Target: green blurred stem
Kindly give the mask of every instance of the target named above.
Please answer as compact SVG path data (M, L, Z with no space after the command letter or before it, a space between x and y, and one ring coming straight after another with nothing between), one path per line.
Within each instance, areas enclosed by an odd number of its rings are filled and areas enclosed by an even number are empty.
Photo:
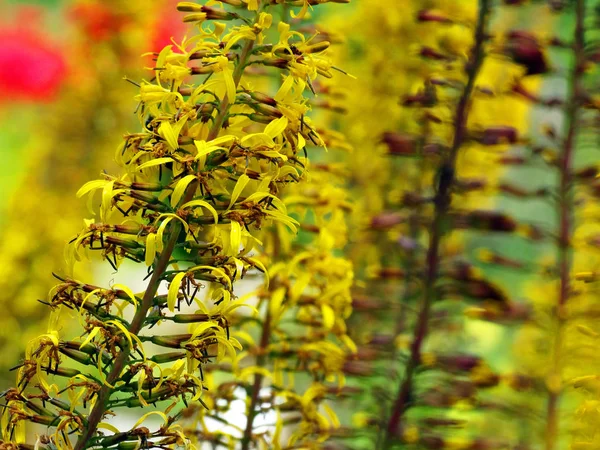
M438 276L440 260L440 244L444 231L447 215L451 201L451 193L455 178L454 174L458 152L466 138L467 131L466 127L471 96L474 89L476 78L484 59L484 46L486 39L486 29L490 8L490 0L479 0L479 13L475 33L475 44L470 58L466 68L467 76L467 82L458 104L454 124L454 136L453 143L447 158L440 167L440 179L434 201L435 206L433 219L429 234L430 238L426 258L426 273L424 283L424 290L410 348L409 358L405 369L405 373L400 385L386 429L386 437L382 448L390 448L394 440L398 438L401 433L402 421L404 414L411 401L416 370L420 364L422 347L427 336L430 312L435 294L435 286Z
M553 450L559 437L559 416L562 375L560 355L566 318L566 304L571 294L570 279L570 274L572 266L572 250L571 241L573 230L572 226L574 205L572 188L573 184L572 169L576 141L579 111L582 105L582 88L581 84L585 66L585 32L584 27L585 9L585 0L575 0L575 27L573 47L574 59L569 88L569 96L565 111L566 124L566 134L561 157L559 161L560 177L560 183L558 197L559 230L558 243L558 264L560 279L558 302L556 306L556 329L554 340L552 368L548 378L549 382L549 394L547 406L546 425L546 450Z

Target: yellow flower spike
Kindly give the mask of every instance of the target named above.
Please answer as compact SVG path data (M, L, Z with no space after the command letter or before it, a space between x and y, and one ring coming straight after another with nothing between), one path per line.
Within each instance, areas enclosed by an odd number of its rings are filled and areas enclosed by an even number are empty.
M283 355L293 352L293 344L283 339L260 338L243 353L238 327L254 337L253 327L269 322L260 316L268 310L270 273L285 277L273 284L282 289L281 315L321 307L320 301L313 306L291 303L288 295L302 270L313 275L304 288L296 287L298 303L306 301L324 284L339 285L322 267L301 267L289 278L285 270L271 272L271 261L283 261L294 247L285 226L294 232L312 214L307 208L299 212L282 200L294 183L310 179L306 172L309 162L302 152L307 140L319 144L319 138L307 115L311 105L302 97L307 81L290 76L288 92L282 91L280 104L265 104L274 115L251 114L245 97L263 82L248 76L261 60L271 63L271 36L266 32L274 19L259 2L245 3L251 12L241 19L228 8L245 5L239 0L209 3L215 14L236 22L225 31L224 23L197 29L198 36L160 51L154 68L156 80L141 83L137 116L142 123L141 132L127 134L116 155L123 170L121 177L98 180L80 191L92 205L95 190L103 190L99 221L85 223L85 229L74 238L74 248L66 254L72 259L81 259L88 250L102 248L102 256L117 268L125 257L138 262L143 259L148 271L146 290L138 295L125 286L111 284L109 289L65 279L51 297L52 303L75 312L88 333L63 345L81 344L81 353L99 346L98 378L70 379L67 396L75 410L90 404L86 426L81 428L66 414L52 428L49 446L70 446L60 432L72 433L76 450L83 450L87 443L114 445L115 437L98 432L98 428L126 436L130 446L142 445L146 427L137 427L149 416L143 416L132 430L124 432L101 425L100 419L123 408L166 402L161 408L167 426L149 432L159 442L167 438L169 445L192 446L185 437L188 419L196 430L205 415L221 415L215 406L220 405L221 381L205 370L206 381L200 380L204 364L215 355L217 365L233 371L232 377L249 366L250 358L266 359L265 367L246 376L255 380L276 372L278 381L293 367L277 354L280 340ZM305 52L306 62L292 68L293 74L315 76L330 69L320 53L327 45L309 42L299 33L289 30L283 46ZM298 426L300 441L322 441L337 422L332 413L318 414L319 405L305 404L306 415ZM333 382L342 378L337 374L340 355L324 341L319 347L328 349L326 353L307 347L306 367L316 377ZM332 340L344 331L342 294L339 290L325 301L334 315ZM49 360L55 360L52 344L36 354L36 348L29 349L43 389L49 388L43 372ZM179 399L205 402L212 411L177 415L180 426L172 423ZM246 277L261 284L258 295L235 296L234 283ZM162 333L155 328L169 323L191 323L189 335ZM307 343L321 342L324 326L318 323L305 326ZM235 448L246 429L235 428L218 439ZM197 309L194 313L174 310L181 294ZM321 221L333 211L316 208L318 226L333 234L333 229ZM179 8L209 15L205 6L183 2ZM328 362L323 372L311 358L323 359L334 351L335 363ZM149 344L170 349L140 359ZM201 86L194 82L196 74L213 76ZM77 374L75 370L60 366L61 375ZM258 446L250 426L249 445ZM165 296L157 289L170 279ZM280 71L281 67L264 65L265 70ZM131 217L123 222L114 218L122 214ZM272 329L263 333L277 335L283 331ZM162 371L158 360L172 366ZM273 94L262 94L261 99L271 99ZM28 391L39 389L30 382ZM196 295L205 287L207 295ZM246 305L251 313L239 309Z

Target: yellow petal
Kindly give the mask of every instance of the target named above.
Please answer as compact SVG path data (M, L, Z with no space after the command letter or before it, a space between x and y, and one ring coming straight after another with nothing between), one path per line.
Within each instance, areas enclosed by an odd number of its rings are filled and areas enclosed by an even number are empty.
M235 103L236 93L236 86L233 77L232 71L228 68L223 70L223 75L226 87L227 95L228 99L231 104Z
M287 117L283 116L270 122L264 129L264 133L273 139L283 133L283 131L288 127L288 121Z
M113 193L114 181L110 181L104 185L102 195L102 204L100 213L100 217L103 222L107 223L112 207L112 203Z
M180 200L188 186L192 181L196 179L196 175L187 175L179 180L176 185L171 195L171 206L175 209Z
M182 281L186 274L186 272L178 272L174 277L171 282L169 286L167 298L167 303L168 309L172 312L174 312L176 303L177 303L178 293L181 286Z
M148 267L152 265L154 261L156 254L156 234L151 233L147 236L146 240L145 263Z
M137 167L137 170L142 170L147 168L164 164L171 162L173 162L173 159L169 157L161 157L163 158L159 158L148 161L144 163Z
M216 224L218 224L218 214L214 207L209 203L203 200L193 200L189 202L188 202L181 206L182 210L190 207L199 206L207 209L212 215Z
M108 181L106 180L94 180L86 183L77 191L76 195L77 199L82 197L89 192L94 191L98 189L103 188Z
M158 131L159 135L163 137L167 142L169 146L172 150L176 150L178 147L178 136L170 122L165 121L160 124Z
M234 256L238 254L240 248L241 242L241 238L242 232L240 223L232 219L230 226L231 226L230 233L230 247L231 255L229 256Z
M231 208L235 203L250 180L250 179L246 174L242 174L237 181L232 194L231 198L230 203L227 209L231 209Z
M321 306L321 310L323 319L323 324L326 329L331 329L333 326L335 322L335 314L333 310L329 305L324 304Z

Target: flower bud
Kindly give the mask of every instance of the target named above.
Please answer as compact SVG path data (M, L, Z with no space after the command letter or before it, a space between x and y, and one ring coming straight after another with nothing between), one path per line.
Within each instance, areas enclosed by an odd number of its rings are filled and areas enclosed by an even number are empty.
M448 23L452 23L452 20L445 16L441 12L433 10L420 10L417 15L417 20L420 22L433 22Z
M535 36L527 31L516 30L508 33L507 37L507 41L505 45L505 52L517 63L526 67L528 75L544 74L549 70L542 48Z
M389 132L385 132L382 137L381 142L387 145L389 154L393 156L416 156L416 137L411 135Z

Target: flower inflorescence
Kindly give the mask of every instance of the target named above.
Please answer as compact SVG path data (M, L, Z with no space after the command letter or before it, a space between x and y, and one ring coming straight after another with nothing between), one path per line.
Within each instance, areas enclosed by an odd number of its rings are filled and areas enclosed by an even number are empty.
M68 245L66 255L70 268L91 252L97 252L117 271L126 259L147 267L147 286L139 294L121 283L105 287L78 281L69 270L51 292L47 304L53 309L49 332L29 342L24 361L18 366L17 387L4 392L3 448L114 448L194 446L178 421L180 404L204 403L207 386L204 370L210 363L238 365L242 343L232 334L231 325L253 317L242 314L239 308L257 312L246 298L237 298L233 287L244 277L262 272L267 281L261 298L272 303L277 292L269 283L285 283L265 264L260 229L273 224L287 242L300 226L280 197L283 189L306 178L308 164L306 146L324 146L324 141L308 116L309 106L304 96L319 75L331 77L331 66L325 55L328 42L314 44L282 22L277 26L278 36L273 42L271 9L278 4L302 7L297 17L303 17L310 6L327 2L263 2L252 0L235 2L180 3L177 9L189 13L183 20L198 23L198 35L167 47L157 54L153 79L140 83L137 112L143 131L127 134L115 154L123 173L86 183L76 195L87 198L91 214L97 211L99 218L84 220L84 228ZM105 419L122 408L146 407L164 402L164 408L144 414L129 431L120 431ZM58 332L60 315L75 314L84 332L69 341ZM258 88L257 67L275 67L278 89L273 93ZM334 328L339 307L348 315L347 304L334 307L318 299L326 329ZM35 445L26 444L25 423L38 423L47 428L35 438ZM321 287L319 256L316 260L302 259L294 264L314 266L315 282ZM164 423L153 431L142 424L148 417L158 415ZM187 333L161 332L168 324L187 324ZM335 276L348 279L346 268ZM340 294L332 292L329 297L335 302ZM303 287L296 287L295 296L302 295Z

